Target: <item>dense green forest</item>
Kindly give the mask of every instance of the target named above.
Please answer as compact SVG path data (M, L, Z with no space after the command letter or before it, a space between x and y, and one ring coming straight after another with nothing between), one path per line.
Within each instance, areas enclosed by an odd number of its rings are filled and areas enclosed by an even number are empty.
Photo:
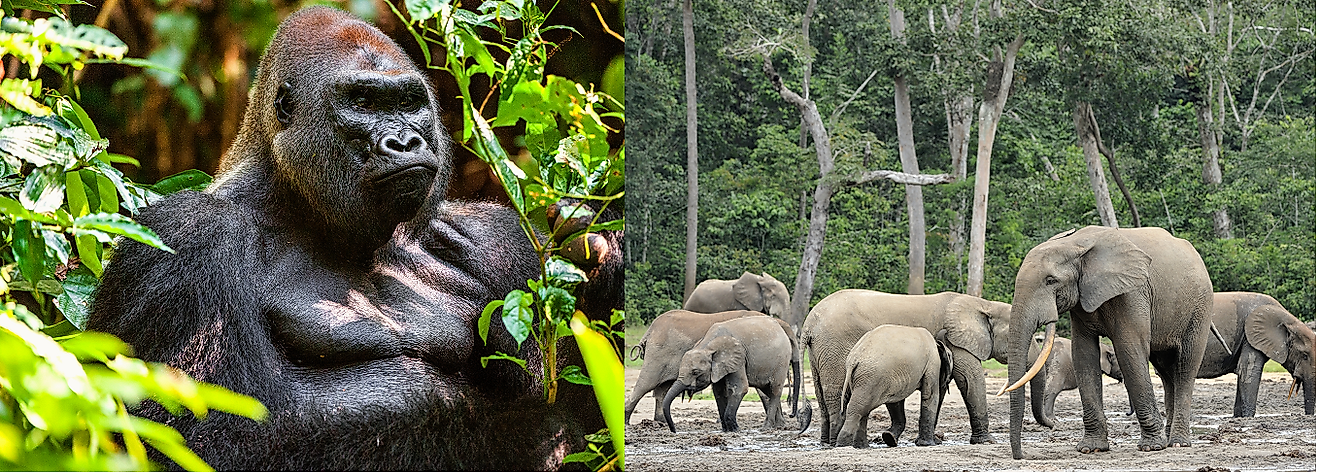
M925 292L967 291L969 234L981 108L993 63L1017 42L1016 63L993 144L985 237L983 298L1010 302L1018 264L1033 246L1064 230L1102 223L1079 132L1086 123L1113 164L1102 167L1118 226L1159 226L1196 245L1208 267L1216 291L1253 291L1272 295L1305 322L1316 316L1315 13L1312 3L1273 1L1240 5L1211 1L1131 3L1106 0L955 2L896 1L907 23L902 37L892 34L889 9L880 2L692 0L695 39L699 169L697 279L734 279L744 271L771 273L792 289L800 268L820 166L798 110L778 94L767 70L778 72L786 88L815 102L828 133L837 175L844 178L866 170L901 170L895 90L898 77L909 86L915 157L921 174L952 174L952 183L924 186ZM626 95L631 105L626 294L628 318L643 323L682 304L684 288L686 183L683 0L630 1L627 12ZM882 180L840 186L830 200L823 252L811 291L811 304L840 289L861 288L899 293L908 292L909 217L903 185ZM950 144L950 117L971 115L962 158Z

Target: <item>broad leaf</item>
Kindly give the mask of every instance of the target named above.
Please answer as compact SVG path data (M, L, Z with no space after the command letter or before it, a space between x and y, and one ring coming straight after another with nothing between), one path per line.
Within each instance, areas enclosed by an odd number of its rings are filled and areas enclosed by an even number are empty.
M150 229L133 221L128 218L118 214L97 213L74 219L73 227L76 234L80 230L95 230L123 236L159 249L174 253L172 249L163 243L157 235Z

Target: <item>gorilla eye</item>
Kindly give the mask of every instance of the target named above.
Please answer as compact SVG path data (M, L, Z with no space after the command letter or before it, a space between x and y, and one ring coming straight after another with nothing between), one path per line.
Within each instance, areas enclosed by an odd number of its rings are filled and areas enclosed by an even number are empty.
M1051 275L1046 277L1045 282L1046 285L1051 285L1056 284L1058 283L1058 279Z
M274 106L276 110L277 119L282 125L287 126L291 123L292 118L293 106L289 93L291 86L288 82L284 82L278 89Z
M366 109L368 106L370 101L365 95L356 96L353 100L354 106L360 108Z

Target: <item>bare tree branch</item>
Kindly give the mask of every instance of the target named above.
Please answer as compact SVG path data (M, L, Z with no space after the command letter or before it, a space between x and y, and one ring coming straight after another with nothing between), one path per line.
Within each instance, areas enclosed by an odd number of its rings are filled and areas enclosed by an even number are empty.
M831 129L833 129L846 107L855 99L866 86L870 80L874 78L878 72L878 70L874 70L852 94L845 102L838 106L831 116L830 123Z
M956 178L950 174L940 174L936 175L926 174L910 174L896 171L882 170L874 170L861 173L849 178L845 179L846 183L852 185L856 185L878 180L886 179L899 184L908 185L916 185L920 186L953 183Z

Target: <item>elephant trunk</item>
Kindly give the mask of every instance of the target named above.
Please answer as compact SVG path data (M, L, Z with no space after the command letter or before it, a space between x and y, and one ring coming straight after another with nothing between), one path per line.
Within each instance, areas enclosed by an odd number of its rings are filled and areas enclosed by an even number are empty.
M671 404L674 399L686 391L688 387L681 382L676 381L671 385L670 389L663 400L663 411L666 422L671 432L677 432L671 415Z
M1294 391L1297 391L1303 398L1305 414L1310 415L1314 415L1315 407L1315 383L1314 378L1308 378L1294 373L1294 381L1289 390L1288 399L1292 398Z
M791 411L790 418L798 418L798 413L799 391L802 383L801 366L801 360L793 360L791 363L791 368L793 376L793 382L790 395L790 401Z
M1027 374L1027 361L1034 331L1040 321L1034 318L1038 313L1029 312L1027 305L1019 305L1017 297L1021 292L1015 292L1014 304L1011 311L1012 321L1010 332L1011 346L1008 365L1008 380L1018 382L1014 385L1006 386L999 394L1010 390L1010 442L1014 459L1023 459L1021 437L1025 407L1025 388L1021 385L1028 381L1039 371L1052 348L1057 318L1050 320L1046 327L1045 348L1038 357L1030 375ZM1052 305L1049 310L1053 311Z

